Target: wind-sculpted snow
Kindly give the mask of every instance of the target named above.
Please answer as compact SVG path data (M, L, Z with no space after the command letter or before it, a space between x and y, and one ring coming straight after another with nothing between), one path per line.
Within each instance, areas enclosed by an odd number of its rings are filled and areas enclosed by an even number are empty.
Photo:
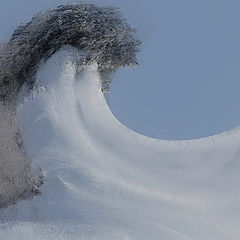
M28 24L18 27L13 34L9 42L1 47L0 54L0 112L3 118L7 121L0 126L0 132L1 136L5 136L5 127L9 125L7 141L3 138L3 145L0 141L0 148L5 150L1 153L0 165L4 174L0 174L0 179L4 179L0 184L0 207L8 202L10 203L15 202L17 198L22 198L24 192L31 192L35 193L36 185L39 185L39 179L36 184L33 176L30 174L31 168L28 167L29 180L24 179L22 172L26 171L25 165L29 166L30 162L23 144L21 144L21 154L19 154L20 149L17 144L15 134L21 141L21 133L15 124L15 118L16 102L19 91L25 82L25 88L31 90L34 84L37 70L40 64L46 60L63 46L68 45L74 47L79 51L84 52L75 64L82 66L96 61L101 78L102 90L108 91L110 80L110 76L118 67L123 66L137 64L136 59L137 46L141 43L132 36L134 30L129 27L126 21L120 14L117 8L110 8L98 7L94 5L82 4L70 5L60 6L56 9L49 10L45 13L40 13L34 17ZM19 162L26 162L22 166L21 170L17 168L13 177L11 172L14 166L19 166ZM13 191L5 191L5 183L9 182L13 183ZM15 155L13 154L12 149L15 149ZM26 182L23 187L23 182Z
M235 240L240 238L239 224L240 220L240 212L239 208L240 194L238 187L240 166L240 129L203 139L184 141L166 141L149 138L134 132L123 125L113 116L105 100L102 85L103 77L98 61L84 61L89 53L86 49L80 50L75 47L64 46L45 62L41 63L32 87L33 91L29 94L29 82L25 81L18 94L17 117L27 152L35 166L41 167L45 182L40 189L41 193L0 210L0 239L8 240L29 239L43 240L47 239L76 240L82 239L99 240L206 240Z

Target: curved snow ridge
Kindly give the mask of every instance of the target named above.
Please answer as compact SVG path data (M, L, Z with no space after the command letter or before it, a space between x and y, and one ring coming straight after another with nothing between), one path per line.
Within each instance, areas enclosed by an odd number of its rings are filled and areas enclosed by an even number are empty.
M22 140L21 132L16 121L16 106L18 95L24 84L25 91L24 96L33 88L39 66L62 47L67 45L79 50L83 55L75 55L76 65L82 66L96 62L98 71L101 76L101 87L103 91L108 91L112 73L118 68L122 66L137 65L136 54L140 42L132 34L136 31L130 27L125 19L120 14L119 9L111 7L99 7L93 4L66 4L36 15L27 24L19 26L14 32L8 43L4 44L0 44L0 110L1 120L4 121L0 126L0 133L1 137L0 146L0 208L12 204L21 199L32 196L39 192L38 188L42 183L42 176L33 172L31 160L28 155Z
M134 132L123 125L113 116L105 100L101 87L101 82L96 63L79 68L72 50L64 48L42 65L38 73L35 87L37 91L18 106L18 117L28 152L36 165L41 167L45 177L45 182L41 189L41 194L30 200L25 200L0 212L1 219L6 223L1 225L0 239L64 239L128 239L201 240L210 240L214 239L233 240L240 238L239 221L239 205L240 195L236 185L239 180L239 160L240 154L239 133L221 135L208 139L196 141L175 142L152 139Z
M5 136L0 141L1 146L6 146L7 151L0 151L1 162L9 163L8 169L18 170L7 173L19 181L19 186L25 189L25 185L32 184L33 177L32 170L36 169L43 173L45 181L41 188L41 193L37 195L0 210L0 239L37 239L55 239L70 240L79 239L154 240L158 239L171 240L235 240L240 238L239 222L240 218L239 204L240 194L237 185L240 179L240 129L207 138L184 141L167 141L150 138L134 132L123 125L113 116L105 100L103 90L107 90L109 82L107 78L117 67L134 64L139 42L131 36L132 30L115 8L100 8L93 5L78 4L62 6L45 14L39 14L26 25L17 29L9 43L10 48L6 50L6 54L10 54L0 69L1 100L0 109L5 125L0 125L0 131ZM19 131L15 124L15 112L21 129ZM12 196L11 191L0 188L0 193L4 192ZM26 152L21 138L21 133L25 142ZM41 67L35 76L39 63ZM17 156L18 162L11 156ZM33 89L29 96L29 88ZM19 102L15 108L15 101Z

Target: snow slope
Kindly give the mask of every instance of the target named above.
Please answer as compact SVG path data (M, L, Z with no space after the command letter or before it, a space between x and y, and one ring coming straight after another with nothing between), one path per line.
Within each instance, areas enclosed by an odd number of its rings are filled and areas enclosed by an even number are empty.
M39 70L36 83L36 91L30 96L20 101L18 108L18 116L28 152L32 158L36 169L41 168L45 176L45 182L41 189L41 193L32 199L21 201L14 205L0 211L0 239L7 240L42 240L49 239L73 240L77 239L152 240L235 240L240 239L240 193L238 188L240 167L240 129L203 139L187 141L163 141L143 136L125 127L113 116L104 98L96 65L85 66L84 70L79 72L75 64L74 53L65 48L53 55Z

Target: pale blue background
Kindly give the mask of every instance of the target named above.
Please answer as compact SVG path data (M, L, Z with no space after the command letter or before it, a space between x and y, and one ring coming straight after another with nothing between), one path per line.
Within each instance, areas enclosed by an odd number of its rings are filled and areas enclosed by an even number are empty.
M190 139L213 135L240 125L240 113L239 108L240 96L239 92L240 78L240 1L229 0L125 0L95 1L99 4L119 6L131 25L138 29L138 36L143 42L139 56L141 67L122 69L116 75L112 83L110 92L107 97L113 112L119 120L132 129L145 135L163 139ZM7 39L17 25L30 19L36 12L68 2L73 3L77 1L43 0L1 0L0 15L0 39Z

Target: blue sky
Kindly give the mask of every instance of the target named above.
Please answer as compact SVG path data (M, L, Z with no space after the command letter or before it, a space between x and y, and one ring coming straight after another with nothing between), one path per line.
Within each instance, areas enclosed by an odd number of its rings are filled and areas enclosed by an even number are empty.
M240 2L232 0L203 0L199 1L189 0L150 0L146 1L132 0L115 0L94 1L99 4L116 6L121 7L122 11L132 26L138 29L138 36L143 42L139 57L140 67L128 68L119 70L113 80L110 92L107 97L112 111L119 120L132 129L145 135L163 139L190 139L208 136L222 132L240 125L240 112L238 108L240 97L239 91L240 83L240 31L239 27L240 19L239 11L240 7ZM7 39L17 25L30 19L36 12L68 2L73 3L77 1L43 0L39 1L31 0L2 0L0 11L0 39Z

